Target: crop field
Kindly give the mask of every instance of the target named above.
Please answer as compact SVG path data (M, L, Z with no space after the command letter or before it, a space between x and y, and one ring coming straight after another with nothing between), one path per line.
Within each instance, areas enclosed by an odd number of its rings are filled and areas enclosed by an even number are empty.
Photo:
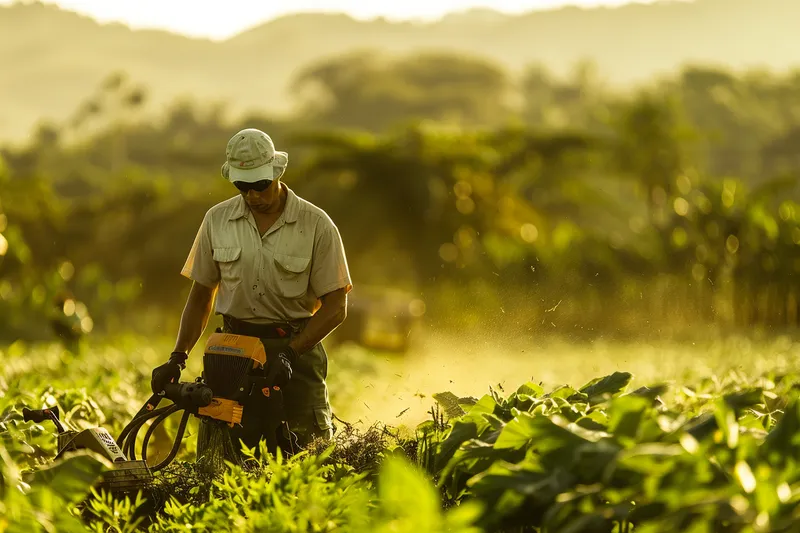
M165 351L157 342L123 338L84 346L76 356L55 345L11 345L0 356L0 531L171 531L196 531L561 532L792 532L800 528L800 347L787 338L760 342L737 339L684 346L651 344L533 345L434 338L404 357L344 346L331 352L330 385L333 406L339 419L334 443L285 460L253 459L247 469L233 464L214 477L194 468L196 423L190 425L176 461L139 493L109 494L96 484L110 464L95 454L80 452L54 462L56 439L53 424L22 421L21 408L59 407L62 419L79 428L105 427L115 438L147 399L150 370ZM177 422L168 418L166 435L156 435L150 445L153 455L168 446ZM183 376L198 372L196 356Z
M244 32L211 41L143 29L151 24L107 24L65 2L0 1L0 40L8 34L1 92L14 109L0 109L0 532L535 533L800 533L800 62L800 33L786 31L799 12L800 0L673 2L512 14L459 8L430 25L310 12L260 24L249 8ZM335 426L332 441L314 441L298 455L235 448L229 428L257 410L263 431L281 408L275 375L244 376L254 365L225 340L204 360L206 342L226 313L245 321L289 321L301 308L328 324L326 377ZM165 385L161 404L149 404L152 371L166 363L179 331L194 332L205 309L187 277L197 238L225 248L214 311L177 384ZM251 168L232 148L249 127L263 131L273 143ZM351 283L344 312L323 295L333 278ZM261 192L243 192L231 167L236 166L271 184ZM214 208L234 199L255 230L239 215L218 226ZM248 83L227 81L231 60L247 69ZM279 260L280 251L297 258L302 270ZM240 294L260 305L237 310ZM751 21L772 16L759 35ZM163 8L156 27L172 27ZM309 425L328 421L317 409ZM631 37L644 58L629 54ZM85 441L71 449L72 430Z

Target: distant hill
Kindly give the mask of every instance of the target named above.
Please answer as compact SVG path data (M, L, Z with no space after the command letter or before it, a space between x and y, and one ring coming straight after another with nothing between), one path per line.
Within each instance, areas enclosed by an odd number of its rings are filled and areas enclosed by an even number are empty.
M196 102L225 102L230 112L253 110L281 114L289 113L294 102L286 86L299 69L328 55L369 47L395 54L437 48L492 58L514 74L530 63L541 63L557 73L565 73L584 57L594 60L609 83L621 86L647 79L653 75L674 71L686 62L720 64L736 69L760 66L781 70L800 65L800 0L698 0L694 2L669 2L589 9L568 8L510 16L483 10L453 14L433 24L392 23L379 19L362 23L342 14L301 14L277 18L220 43L157 31L132 30L121 24L100 24L90 18L49 5L21 4L0 7L0 142L26 136L39 119L63 119L112 71L120 69L147 87L154 106L161 106L187 94Z

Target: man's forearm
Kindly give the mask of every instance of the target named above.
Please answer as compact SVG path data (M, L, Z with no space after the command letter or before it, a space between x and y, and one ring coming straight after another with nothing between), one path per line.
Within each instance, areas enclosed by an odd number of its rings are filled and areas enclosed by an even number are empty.
M188 353L194 346L197 342L207 326L210 317L213 301L214 291L201 287L199 291L193 288L182 313L179 330L174 350Z
M298 354L302 354L311 349L325 338L345 320L346 316L346 306L341 306L327 305L323 304L321 308L311 318L304 329L290 342L290 346L295 349Z

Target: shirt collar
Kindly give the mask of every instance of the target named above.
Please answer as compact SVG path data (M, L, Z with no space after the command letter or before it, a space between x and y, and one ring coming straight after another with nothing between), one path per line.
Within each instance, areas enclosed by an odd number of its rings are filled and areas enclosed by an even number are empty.
M249 211L246 206L244 198L240 195L238 195L235 202L233 204L228 220L231 221L246 217Z
M286 223L292 223L296 221L298 217L300 208L300 203L296 194L286 185L282 183L282 186L286 187L287 191L287 197L284 211L282 215ZM237 200L234 204L230 213L229 220L231 221L248 216L249 210L243 197L238 194Z
M283 215L286 222L291 223L295 222L298 218L300 207L300 203L297 196L289 187L284 184L287 190L287 197Z

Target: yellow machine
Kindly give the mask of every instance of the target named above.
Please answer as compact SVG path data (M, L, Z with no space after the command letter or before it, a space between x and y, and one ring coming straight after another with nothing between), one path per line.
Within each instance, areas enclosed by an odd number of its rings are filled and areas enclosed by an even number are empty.
M263 345L259 338L223 333L214 333L208 339L205 350L205 356L241 357L252 360L252 370L265 370L266 364L266 354ZM231 426L241 423L244 406L231 398L213 397L208 405L199 408L197 415L207 417L226 422ZM271 393L268 386L260 392L268 398Z
M204 350L202 375L193 382L171 383L150 398L115 441L104 428L95 428L78 431L63 425L59 419L59 409L23 410L24 419L39 422L51 420L58 430L58 457L79 449L89 449L100 453L113 462L115 469L105 475L100 485L112 491L131 491L143 486L152 481L152 472L160 470L172 462L176 456L190 415L194 415L203 422L220 425L227 429L241 424L245 411L254 409L274 423L275 435L286 425L281 389L267 379L268 364L264 347L259 338L225 333L214 333L209 337ZM166 458L156 465L147 465L147 450L149 441L157 427L178 410L183 412L173 446ZM139 431L148 421L152 421L142 440L140 458L137 458L136 448ZM267 441L267 447L274 453L279 442L277 437ZM172 400L170 405L158 407L163 399ZM283 451L292 446L280 442Z

